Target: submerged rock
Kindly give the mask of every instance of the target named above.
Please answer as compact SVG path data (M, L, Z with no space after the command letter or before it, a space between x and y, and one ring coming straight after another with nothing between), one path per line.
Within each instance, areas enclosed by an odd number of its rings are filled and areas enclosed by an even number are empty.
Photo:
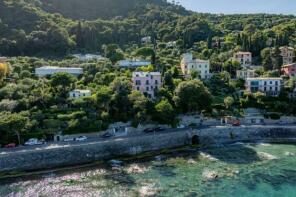
M258 152L258 154L261 159L268 160L274 160L279 159L277 157L268 153L262 152Z
M160 190L156 188L155 189L155 184L145 184L147 185L143 185L139 190L139 193L141 197L145 197L154 196L158 193L160 192Z
M196 164L197 163L194 159L190 158L187 162L189 164Z
M206 153L202 152L201 151L200 156L204 159L206 159L212 161L218 161L218 159Z
M205 178L207 180L214 180L218 178L219 178L219 174L215 171L213 171L205 170L202 175L204 179Z
M129 173L137 173L139 174L144 173L148 171L148 168L142 167L137 164L133 164L129 166L126 171Z
M295 153L287 152L285 152L285 156L295 156Z

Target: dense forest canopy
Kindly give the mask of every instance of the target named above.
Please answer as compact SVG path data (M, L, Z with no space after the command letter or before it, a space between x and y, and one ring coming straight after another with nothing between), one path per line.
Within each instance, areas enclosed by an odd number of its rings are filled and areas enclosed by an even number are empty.
M263 14L235 15L223 15L189 12L182 7L162 0L0 0L0 56L7 56L7 61L0 62L0 144L22 141L31 137L45 138L59 132L65 134L100 131L106 129L111 123L132 121L133 126L144 123L159 123L177 126L178 122L177 115L187 113L203 113L207 116L218 117L233 115L241 117L244 108L253 107L272 112L288 115L296 115L296 101L287 97L295 87L296 79L285 78L285 87L278 98L265 96L261 93L245 92L244 79L235 79L237 70L241 69L240 63L231 59L236 51L250 51L253 55L253 64L263 66L255 70L257 76L280 77L280 69L283 63L280 53L280 47L286 45L296 48L296 16ZM163 79L162 87L158 90L155 100L150 100L140 92L132 90L131 77L134 70L141 71L160 71ZM203 80L196 79L200 73L194 72L186 78L180 71L180 56L186 52L190 52L197 58L210 60L209 72L213 75L209 79ZM81 67L84 71L83 75L75 77L67 73L60 73L42 78L35 76L35 69L42 66ZM131 58L145 59L151 61L152 65L135 69L127 69L118 67L117 61ZM68 98L69 92L74 89L91 90L92 96L76 99ZM98 53L105 57L94 60L81 60L70 55L74 53Z
M262 48L278 45L295 45L296 41L295 31L296 27L296 16L256 14L248 15L226 15L204 14L190 12L178 5L174 5L162 0L86 0L82 1L74 0L2 0L0 4L0 54L9 56L22 55L42 55L46 54L63 55L73 51L100 52L104 44L118 44L123 50L135 44L141 44L141 37L150 36L159 42L177 41L183 50L200 46L201 42L208 42L214 40L227 44L223 50L232 50L239 45L245 50L249 50L259 57Z

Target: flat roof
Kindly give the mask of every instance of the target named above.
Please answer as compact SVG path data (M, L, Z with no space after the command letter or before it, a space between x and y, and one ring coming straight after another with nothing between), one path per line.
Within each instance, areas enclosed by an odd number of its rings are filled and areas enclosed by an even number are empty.
M284 80L282 78L278 77L260 77L256 78L248 78L245 80Z
M77 89L73 90L70 92L75 92L88 93L92 91L90 90L84 90Z
M77 67L64 67L50 66L42 66L44 67L35 68L38 69L81 69L83 68Z
M146 75L153 75L157 76L162 74L159 72L133 72L133 77L136 77L136 75L139 75L139 77L146 77Z

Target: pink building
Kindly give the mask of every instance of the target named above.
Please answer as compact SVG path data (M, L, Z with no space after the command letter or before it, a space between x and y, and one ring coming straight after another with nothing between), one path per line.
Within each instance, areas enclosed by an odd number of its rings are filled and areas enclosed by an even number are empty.
M161 73L159 72L133 72L132 78L133 84L133 90L136 90L141 92L147 96L149 98L155 98L155 92L160 88L162 84L161 77Z
M296 77L296 63L291 63L293 64L289 64L282 66L282 71L284 75L291 77Z

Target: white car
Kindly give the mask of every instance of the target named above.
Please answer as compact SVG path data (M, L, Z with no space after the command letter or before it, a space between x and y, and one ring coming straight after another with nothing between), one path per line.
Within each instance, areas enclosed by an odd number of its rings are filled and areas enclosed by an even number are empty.
M178 129L182 129L185 128L185 125L182 124L177 126Z
M30 146L39 145L45 144L45 141L39 140L36 138L32 138L30 139L26 142L25 143L26 146Z
M88 139L86 136L81 136L76 138L75 137L75 141L80 141L78 142L85 141Z
M66 138L62 140L65 142L69 142L74 141L74 138Z

